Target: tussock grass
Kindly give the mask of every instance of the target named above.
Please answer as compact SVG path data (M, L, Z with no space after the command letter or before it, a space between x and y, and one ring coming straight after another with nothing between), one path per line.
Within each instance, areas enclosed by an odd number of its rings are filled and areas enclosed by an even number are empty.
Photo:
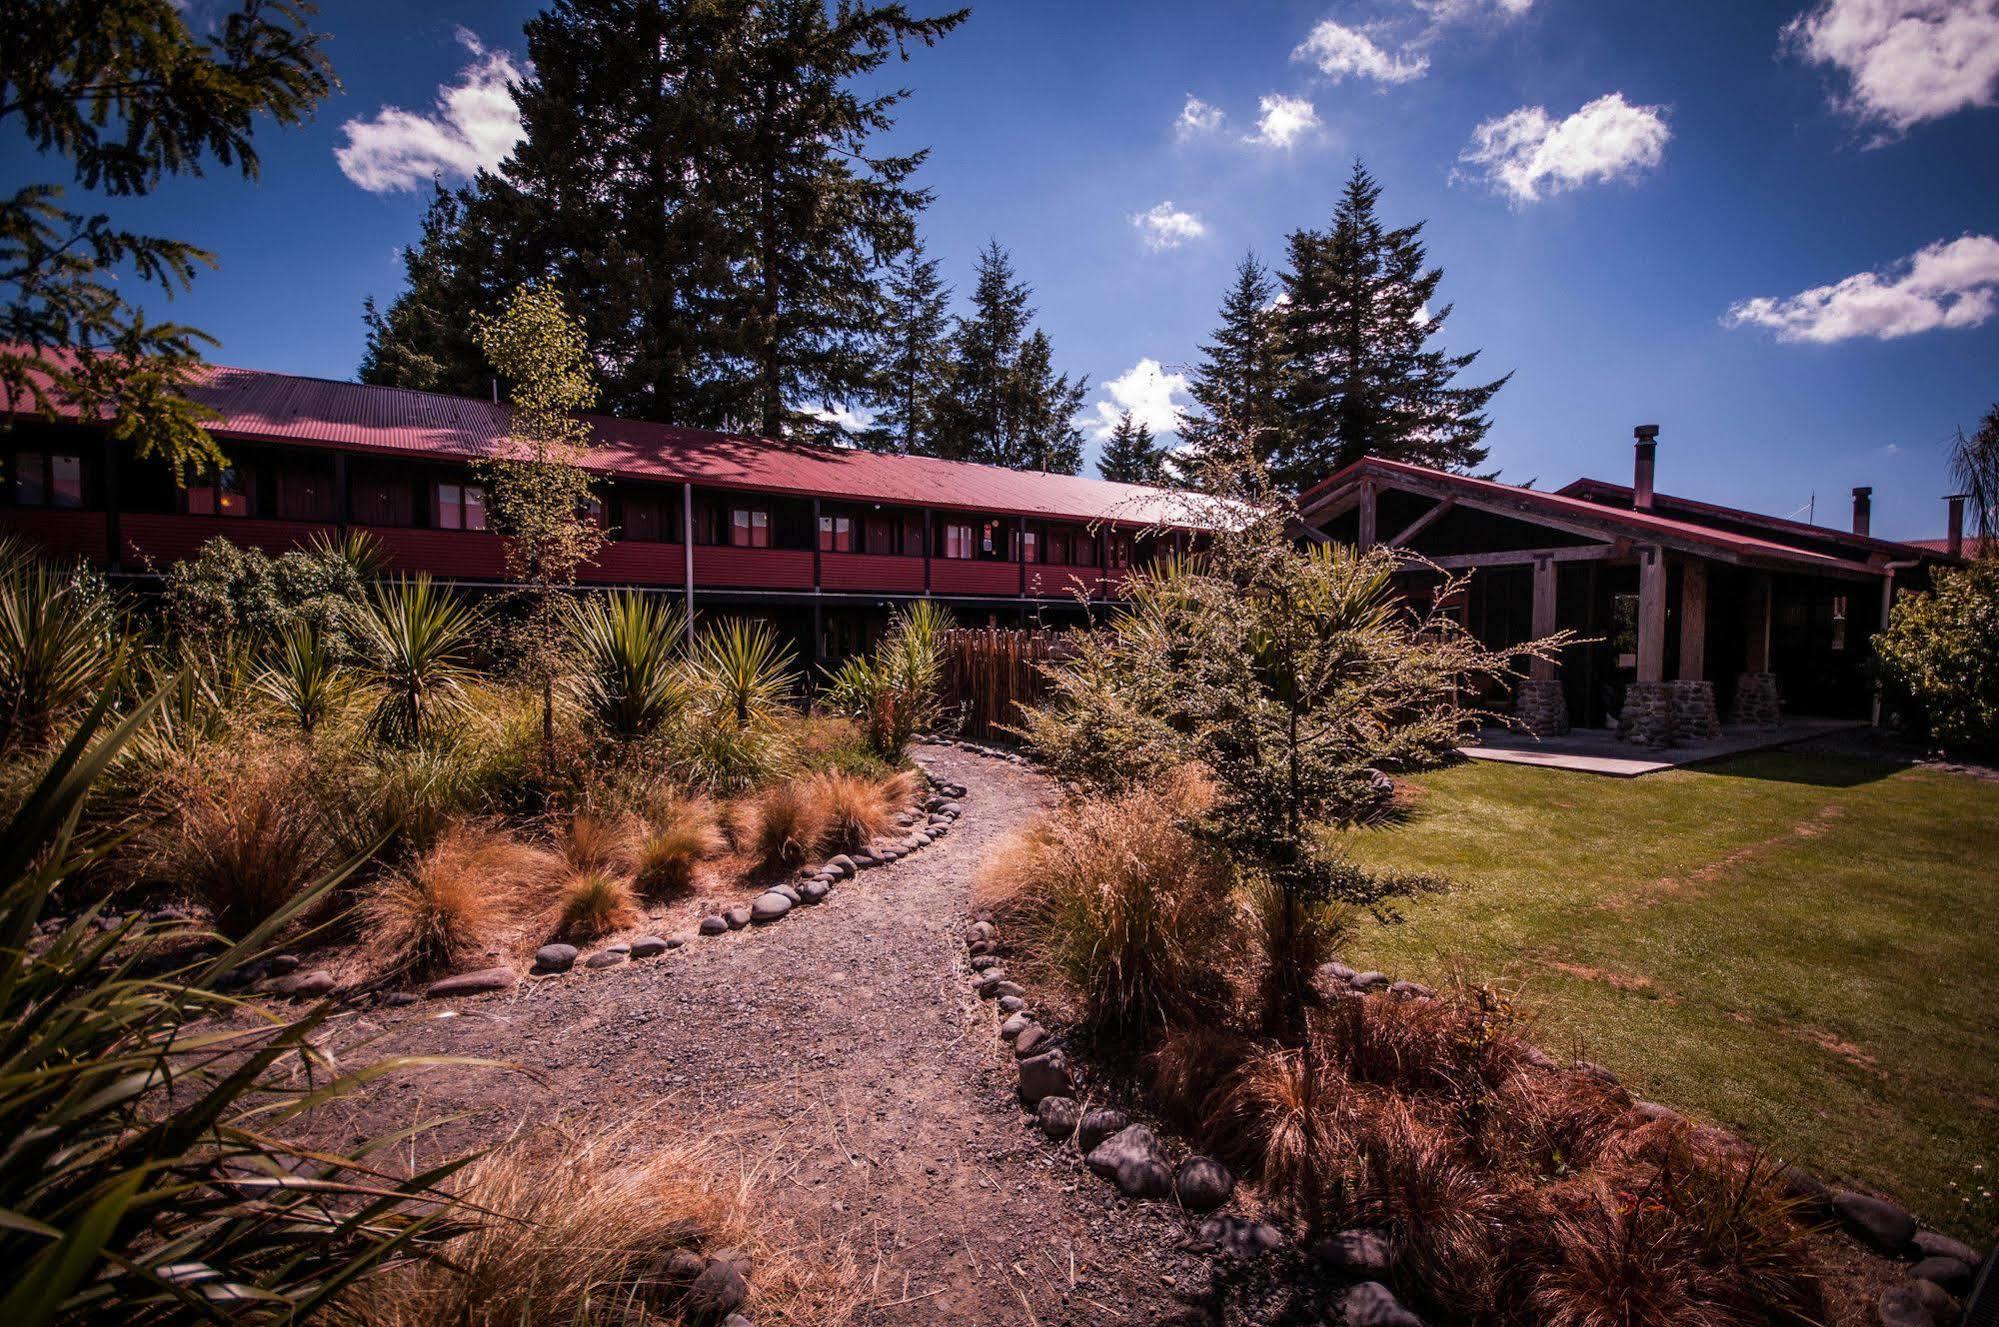
M895 809L882 782L872 777L828 770L811 779L806 794L815 800L826 821L819 845L830 851L853 852L884 832L893 820Z
M714 803L705 797L685 797L662 787L649 794L626 823L626 862L636 889L651 896L691 889L703 864L721 855L728 847Z
M827 810L810 783L793 780L768 788L751 806L744 848L767 867L795 866L804 863L826 837L829 822Z
M575 871L562 885L558 925L561 934L572 939L593 939L628 925L638 917L634 889L629 881L608 871L594 868Z
M491 826L459 821L441 832L434 844L403 867L386 875L362 898L358 913L365 947L384 958L392 969L422 973L447 971L479 957L517 913L534 906L537 896L560 867L555 855Z
M1159 790L1140 790L1109 799L1084 801L1032 823L986 860L975 885L975 897L1038 964L1076 993L1085 1023L1095 1029L1137 1039L1166 1022L1193 1020L1231 1000L1225 981L1244 930L1229 874L1218 857L1185 828L1186 818L1203 804L1207 792L1197 780L1180 776Z
M760 1325L840 1327L852 1318L860 1302L859 1277L850 1249L813 1243L770 1217L766 1178L756 1165L728 1161L715 1144L646 1137L638 1156L618 1156L629 1129L613 1129L585 1143L547 1135L519 1138L471 1168L461 1194L491 1216L444 1251L450 1265L399 1267L360 1281L342 1306L357 1327L517 1327L521 1323L576 1327L608 1321L679 1323L677 1303L685 1284L675 1253L701 1258L733 1248L751 1259L749 1312Z

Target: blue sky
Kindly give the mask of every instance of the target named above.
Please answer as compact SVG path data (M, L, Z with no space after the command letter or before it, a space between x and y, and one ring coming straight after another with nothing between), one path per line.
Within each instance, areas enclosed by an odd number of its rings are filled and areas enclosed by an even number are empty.
M913 91L896 136L931 148L926 243L962 291L975 250L990 237L1011 248L1066 370L1091 375L1091 400L1163 413L1175 373L1191 365L1241 253L1279 260L1288 230L1323 224L1355 156L1379 177L1390 222L1421 220L1453 314L1444 344L1484 350L1479 369L1516 375L1493 402L1492 459L1506 479L1555 486L1581 474L1627 478L1632 425L1661 424L1661 488L1785 514L1817 495L1820 520L1843 524L1852 485L1874 484L1877 532L1912 537L1941 532L1947 439L1999 395L1999 0L1724 0L1609 5L1593 0L1343 0L1124 4L991 0L943 44L890 71ZM414 238L425 192L393 186L490 156L507 135L499 80L525 60L520 26L536 5L330 3L318 17L344 88L305 128L261 133L264 173L255 185L218 173L112 209L123 221L206 244L221 262L167 312L219 336L218 361L333 377L351 377L362 351L361 298L398 290L397 247ZM10 181L53 176L11 141L0 149Z

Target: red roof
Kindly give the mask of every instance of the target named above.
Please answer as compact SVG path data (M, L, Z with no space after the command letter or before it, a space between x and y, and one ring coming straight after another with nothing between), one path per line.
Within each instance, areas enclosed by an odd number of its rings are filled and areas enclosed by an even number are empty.
M1552 518L1580 517L1596 521L1612 521L1642 539L1647 533L1753 557L1767 558L1807 566L1865 568L1866 558L1848 559L1773 539L1767 539L1702 524L1695 520L1611 506L1560 492L1536 490L1370 456L1353 463L1312 487L1300 499L1300 507L1308 512L1331 494L1370 474L1391 480L1398 475L1442 483L1473 493L1485 492L1546 513ZM1913 546L1868 540L1884 551L1911 557L1921 552ZM1816 527L1802 527L1820 534L1828 533Z
M1203 524L1193 501L1175 491L1074 476L1017 471L986 465L790 442L590 415L596 445L585 463L591 469L626 477L865 502L913 505L1091 521L1192 526ZM215 365L203 367L188 394L222 416L210 429L219 439L283 443L425 458L467 459L493 455L507 437L508 408L478 399Z
M1852 547L1866 553L1882 553L1892 557L1905 557L1910 547L1921 547L1920 541L1893 541L1781 517L1777 517L1675 495L1654 492L1654 509L1681 513L1695 518L1710 517L1752 525L1781 536L1790 535ZM1611 481L1586 478L1573 481L1558 491L1561 495L1581 497L1594 501L1607 497L1628 505L1634 495L1632 487Z

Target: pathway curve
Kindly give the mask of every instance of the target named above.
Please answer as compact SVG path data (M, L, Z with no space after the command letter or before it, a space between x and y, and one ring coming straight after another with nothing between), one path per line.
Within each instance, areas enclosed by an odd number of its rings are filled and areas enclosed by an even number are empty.
M445 1019L435 1003L357 1015L353 1031L382 1034L366 1053L443 1054L513 1061L539 1077L457 1067L393 1077L355 1111L356 1136L423 1115L468 1112L430 1142L442 1150L488 1145L521 1124L566 1120L579 1125L653 1114L664 1127L721 1128L749 1148L783 1153L776 1199L797 1216L843 1230L861 1246L871 1323L1151 1324L1175 1317L1209 1284L1203 1259L1180 1250L1187 1221L1169 1205L1123 1203L1068 1152L1044 1141L1012 1101L1012 1058L994 1036L993 1011L970 992L960 939L975 869L993 843L1054 799L1049 784L1033 772L950 748L922 748L924 764L967 789L963 815L946 838L912 857L841 883L822 905L798 909L780 924L697 941L663 958L521 986L515 993L456 1002Z

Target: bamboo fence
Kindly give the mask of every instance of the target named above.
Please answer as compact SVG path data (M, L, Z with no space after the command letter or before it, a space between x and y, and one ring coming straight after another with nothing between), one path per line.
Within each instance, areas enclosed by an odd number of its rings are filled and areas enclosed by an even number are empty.
M942 633L941 648L944 660L943 698L946 706L959 712L961 735L977 741L1014 740L1006 727L1020 723L1023 711L1042 702L1049 690L1042 668L1067 654L1060 637L1043 631L960 628Z

